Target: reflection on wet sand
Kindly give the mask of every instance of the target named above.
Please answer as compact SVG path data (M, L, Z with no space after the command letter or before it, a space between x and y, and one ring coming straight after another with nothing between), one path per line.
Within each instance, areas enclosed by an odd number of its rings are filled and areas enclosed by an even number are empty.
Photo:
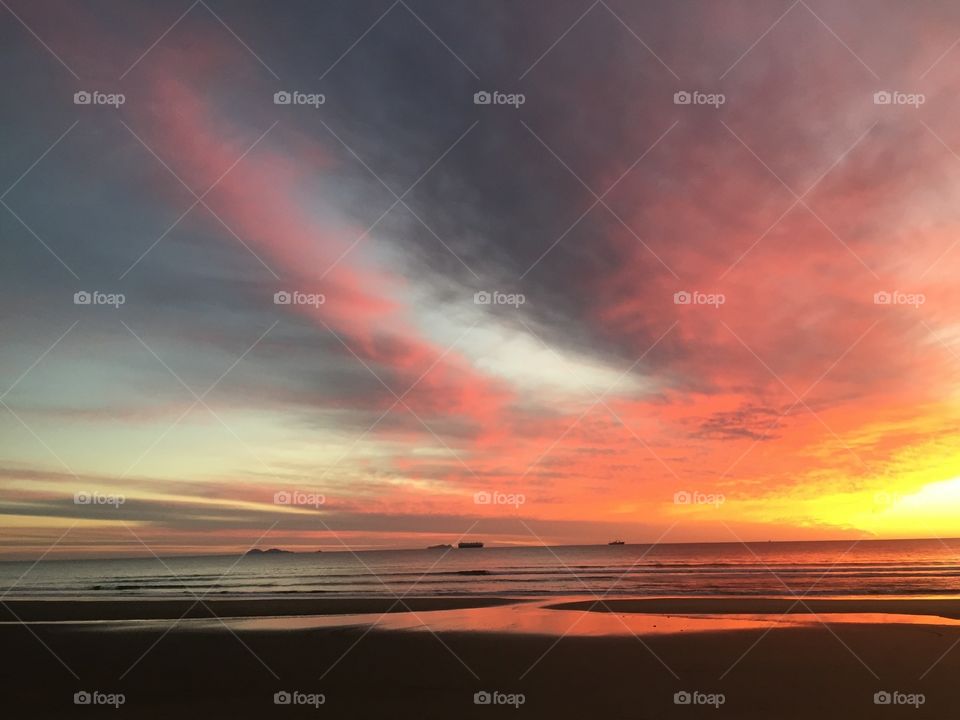
M223 621L232 630L298 630L335 627L372 627L376 630L499 633L584 637L599 636L645 635L716 632L784 627L805 627L822 624L883 624L960 625L960 620L935 616L864 612L765 614L727 613L692 614L624 613L553 609L554 601L524 602L496 607L443 610L424 613L357 614L318 616L231 618ZM188 627L206 630L225 626L218 620L190 620Z

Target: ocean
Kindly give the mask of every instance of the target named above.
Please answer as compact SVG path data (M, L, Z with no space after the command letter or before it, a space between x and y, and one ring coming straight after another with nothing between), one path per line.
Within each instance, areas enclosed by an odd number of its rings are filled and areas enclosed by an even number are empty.
M869 540L851 546L853 541L679 544L595 546L522 547L275 554L251 556L205 556L96 560L45 560L35 564L26 561L0 562L0 598L69 598L248 597L427 596L503 595L512 597L590 595L625 596L865 596L960 595L960 540Z

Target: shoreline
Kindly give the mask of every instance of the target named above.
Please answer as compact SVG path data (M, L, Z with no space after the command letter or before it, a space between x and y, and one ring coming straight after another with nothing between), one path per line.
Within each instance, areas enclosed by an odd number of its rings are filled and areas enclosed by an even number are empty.
M516 604L523 600L500 597L427 597L297 598L211 598L201 595L175 598L83 599L11 599L0 602L0 621L47 622L71 621L142 620L291 616L372 614L437 611L482 608Z

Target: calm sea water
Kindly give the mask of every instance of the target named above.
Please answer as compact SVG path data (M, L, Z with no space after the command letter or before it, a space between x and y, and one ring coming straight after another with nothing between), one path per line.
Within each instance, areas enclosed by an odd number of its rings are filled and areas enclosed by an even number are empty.
M191 593L210 596L299 596L486 595L535 596L596 594L654 596L753 595L931 595L960 594L960 541L913 540L909 541L863 541L850 550L851 542L808 542L737 544L683 544L543 547L310 553L240 557L222 556L100 560L84 560L0 563L0 597L191 597Z

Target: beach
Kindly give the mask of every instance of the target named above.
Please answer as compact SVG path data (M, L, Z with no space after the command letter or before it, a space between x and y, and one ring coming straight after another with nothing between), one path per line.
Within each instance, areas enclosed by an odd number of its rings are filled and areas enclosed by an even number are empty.
M960 720L960 37L960 1L456 0L0 0L0 239L0 720L492 719L595 720Z
M6 659L1 688L12 717L87 717L99 711L113 717L258 718L262 717L427 718L514 716L545 718L655 718L688 717L751 718L950 717L960 698L955 679L960 667L957 599L806 599L807 609L782 616L794 601L788 598L620 598L598 606L595 599L425 598L340 600L203 601L177 621L195 601L11 601L5 611L25 621L5 620L0 629ZM74 705L76 692L88 692L102 704ZM875 693L890 692L891 706L875 705Z

